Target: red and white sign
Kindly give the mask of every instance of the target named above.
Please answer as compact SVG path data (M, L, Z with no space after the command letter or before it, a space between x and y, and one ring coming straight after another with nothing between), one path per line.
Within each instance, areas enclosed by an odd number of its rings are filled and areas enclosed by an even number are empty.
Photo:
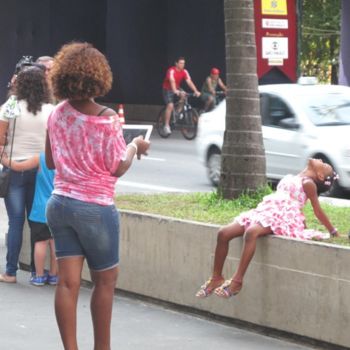
M273 67L277 67L291 82L296 82L297 78L297 25L296 4L297 0L285 0L278 2L267 0L254 0L255 10L255 24L258 68L257 66L258 77L261 78L269 72Z

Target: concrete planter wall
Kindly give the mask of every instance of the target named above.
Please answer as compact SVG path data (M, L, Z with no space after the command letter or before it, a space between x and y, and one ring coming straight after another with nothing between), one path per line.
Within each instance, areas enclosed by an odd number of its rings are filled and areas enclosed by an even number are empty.
M210 275L218 226L197 223L158 216L123 211L122 215L121 246L121 271L117 288L146 296L263 326L347 347L350 346L350 335L348 328L350 321L350 249L316 242L304 242L272 236L259 240L256 254L248 270L242 292L229 300L222 300L215 295L203 300L194 297L198 288ZM236 239L231 243L229 255L225 267L225 276L230 278L237 265L242 245L242 239ZM25 235L25 246L21 254L21 263L29 264L29 235ZM89 280L89 274L85 267L84 279Z

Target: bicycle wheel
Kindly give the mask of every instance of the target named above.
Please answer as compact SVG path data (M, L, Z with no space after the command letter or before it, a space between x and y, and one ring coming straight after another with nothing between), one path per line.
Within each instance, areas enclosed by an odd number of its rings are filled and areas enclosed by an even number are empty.
M160 112L158 117L157 124L157 131L160 137L161 136L163 138L167 138L171 135L167 133L164 130L165 111L165 109L167 108L163 107Z
M196 137L197 131L198 122L199 116L197 110L193 108L186 111L185 112L184 120L184 124L182 125L180 130L185 139L190 140L194 139Z

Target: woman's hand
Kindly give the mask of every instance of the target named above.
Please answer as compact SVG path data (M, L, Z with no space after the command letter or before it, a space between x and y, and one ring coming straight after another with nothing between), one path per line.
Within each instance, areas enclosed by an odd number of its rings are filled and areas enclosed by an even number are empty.
M141 159L141 155L146 155L149 153L147 152L150 146L150 142L143 139L143 136L139 136L133 139L132 143L136 144L137 148L137 158L140 159Z
M2 154L1 163L2 165L6 167L9 167L9 159L6 153L5 152ZM1 151L2 153L2 150Z

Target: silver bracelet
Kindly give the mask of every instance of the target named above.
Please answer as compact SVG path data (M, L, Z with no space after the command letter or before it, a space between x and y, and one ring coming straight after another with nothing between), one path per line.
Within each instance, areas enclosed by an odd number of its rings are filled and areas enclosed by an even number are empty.
M132 142L128 144L127 147L131 146L131 147L135 149L136 153L138 152L138 147L136 143L134 142Z

